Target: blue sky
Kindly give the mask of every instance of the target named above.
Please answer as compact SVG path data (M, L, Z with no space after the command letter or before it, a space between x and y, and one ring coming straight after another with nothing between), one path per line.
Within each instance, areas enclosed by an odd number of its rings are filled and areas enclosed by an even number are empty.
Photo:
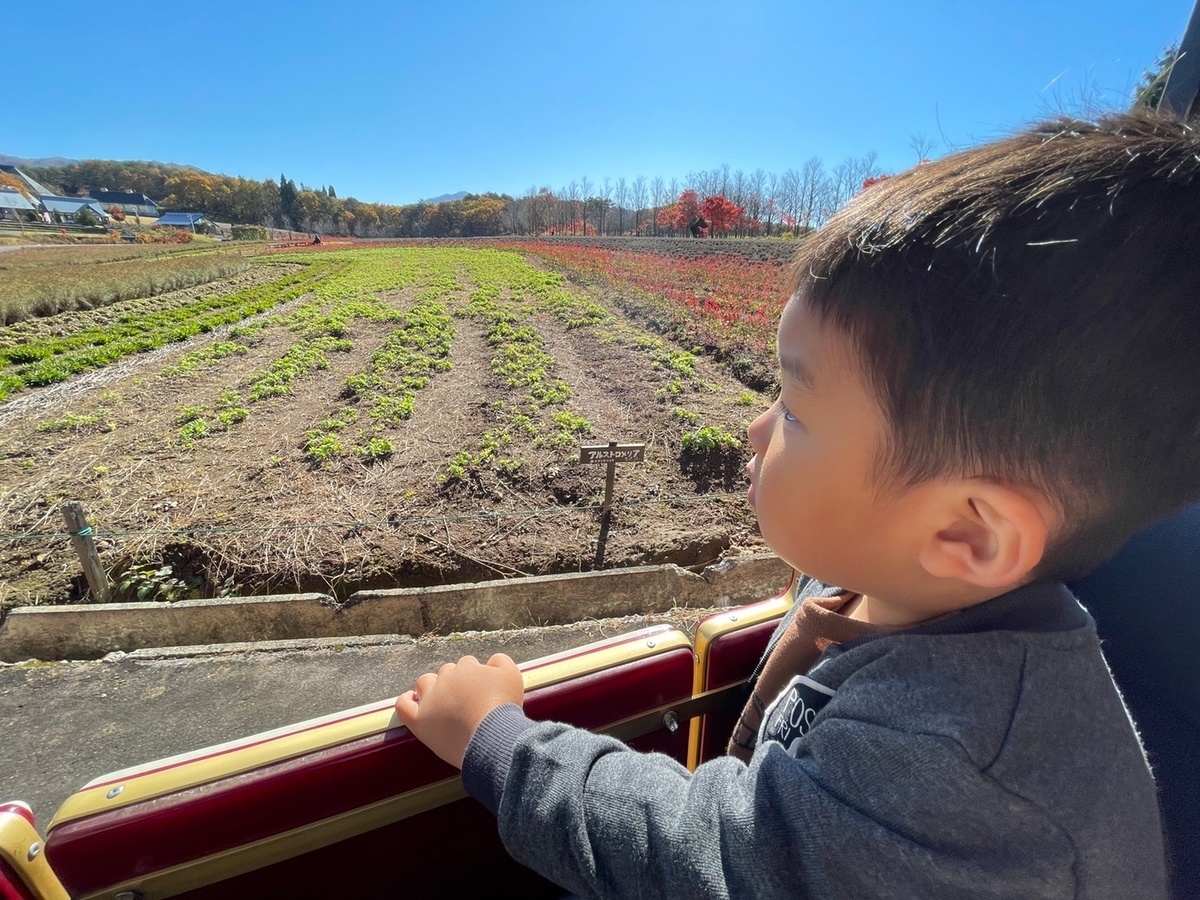
M159 160L190 164L212 172L262 179L280 175L366 201L404 203L460 190L522 193L533 184L558 189L576 178L679 176L719 166L781 173L817 154L829 165L874 150L888 172L916 162L909 138L919 132L937 141L933 156L992 137L1086 97L1125 107L1144 68L1184 31L1193 0L988 0L666 2L607 0L512 3L211 0L202 3L53 0L9 5L3 16L10 40L0 128L0 152L16 156Z

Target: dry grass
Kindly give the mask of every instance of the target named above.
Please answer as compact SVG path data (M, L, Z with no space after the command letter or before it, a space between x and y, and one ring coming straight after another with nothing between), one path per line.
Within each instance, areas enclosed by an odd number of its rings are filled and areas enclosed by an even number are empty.
M0 257L0 325L81 309L93 309L121 301L152 296L209 282L239 273L250 265L236 249L227 248L167 250L160 246L142 247L112 246L31 249L9 252Z

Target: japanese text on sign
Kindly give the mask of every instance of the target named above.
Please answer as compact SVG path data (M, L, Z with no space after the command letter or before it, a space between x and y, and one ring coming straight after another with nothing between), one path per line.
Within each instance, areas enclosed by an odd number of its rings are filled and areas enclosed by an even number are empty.
M580 445L580 461L584 463L636 462L644 460L645 444L626 444L622 445Z

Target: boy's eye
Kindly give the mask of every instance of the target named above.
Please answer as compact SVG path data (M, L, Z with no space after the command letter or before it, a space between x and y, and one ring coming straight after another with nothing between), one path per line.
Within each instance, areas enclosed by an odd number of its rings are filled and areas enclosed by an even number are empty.
M799 422L799 420L781 401L780 405L785 421L794 422Z

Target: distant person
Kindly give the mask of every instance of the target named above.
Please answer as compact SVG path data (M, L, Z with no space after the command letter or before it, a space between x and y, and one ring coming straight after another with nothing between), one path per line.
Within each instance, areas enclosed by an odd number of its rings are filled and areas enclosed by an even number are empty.
M690 771L661 755L636 753L615 739L523 715L521 672L504 654L481 664L470 657L423 676L395 702L398 717L441 758L460 768L466 790L494 813L511 855L571 891L588 897L1063 898L1160 900L1168 890L1159 808L1147 759L1101 653L1094 622L1061 582L1091 570L1140 530L1200 497L1200 267L1192 262L1200 231L1200 135L1173 120L1119 116L1094 124L1065 119L910 170L866 190L800 247L778 333L781 394L749 427L751 501L766 542L802 575L796 605L776 632L725 756ZM1129 604L1154 604L1157 598L1131 595Z
M314 245L318 245L322 243L320 236L314 233L313 238L311 243Z

